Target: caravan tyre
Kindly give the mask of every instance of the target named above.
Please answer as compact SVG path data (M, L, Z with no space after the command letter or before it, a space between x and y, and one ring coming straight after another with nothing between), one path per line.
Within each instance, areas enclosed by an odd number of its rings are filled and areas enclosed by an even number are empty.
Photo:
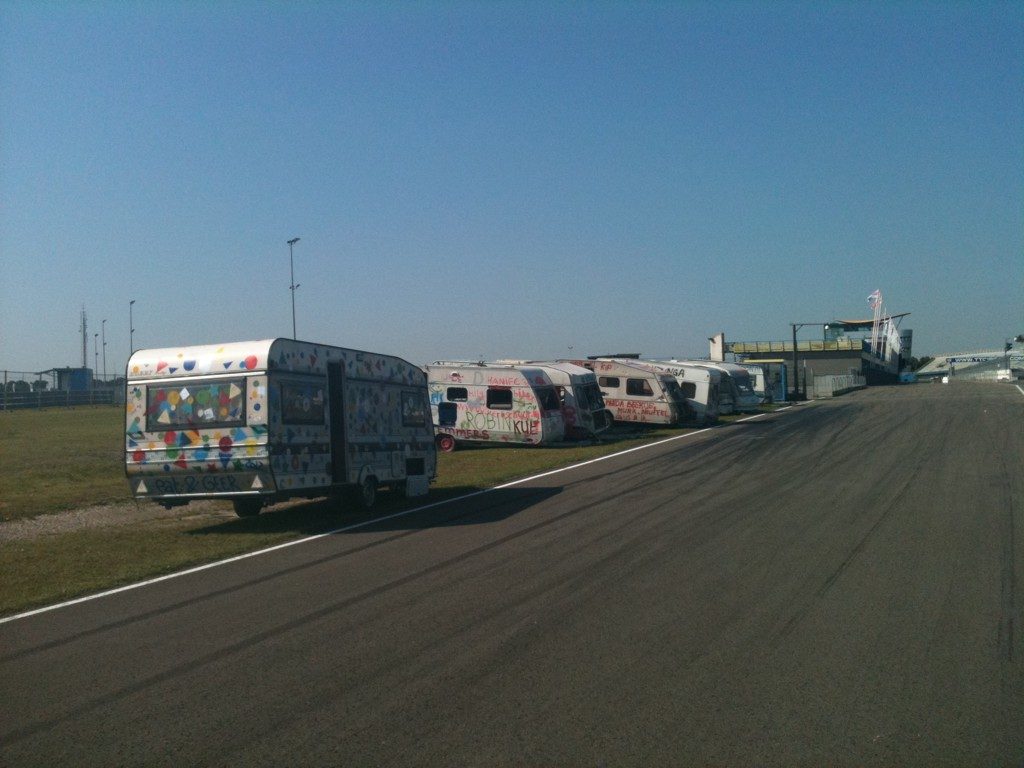
M371 509L374 505L376 501L377 491L377 481L375 477L371 476L367 476L360 485L359 494L360 502L364 509Z
M237 498L233 500L233 506L235 514L240 517L252 517L259 514L263 506L263 499L260 497L245 497L243 498Z
M439 450L446 453L450 453L454 451L456 446L456 440L450 435L446 434L438 435L437 444Z

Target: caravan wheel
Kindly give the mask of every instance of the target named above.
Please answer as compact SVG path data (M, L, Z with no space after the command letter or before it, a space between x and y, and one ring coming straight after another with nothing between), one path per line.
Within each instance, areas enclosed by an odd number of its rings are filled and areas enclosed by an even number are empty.
M233 500L233 506L235 514L240 517L251 517L259 514L263 506L264 502L263 498L257 496L255 497L249 497L237 498Z
M373 507L376 501L377 491L377 481L375 477L371 476L367 476L360 485L359 492L360 502L364 509L369 509Z
M437 446L439 450L446 453L450 453L454 451L456 446L456 440L450 435L446 434L438 435L437 442Z

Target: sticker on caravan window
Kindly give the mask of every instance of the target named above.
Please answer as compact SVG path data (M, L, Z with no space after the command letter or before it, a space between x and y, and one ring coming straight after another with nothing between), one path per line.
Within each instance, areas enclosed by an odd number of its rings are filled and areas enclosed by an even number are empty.
M412 427L421 427L427 425L427 413L424 400L422 394L416 391L402 391L402 420L403 426Z
M240 380L220 380L213 382L190 382L187 387L180 384L160 386L150 385L147 390L147 431L166 431L184 428L195 429L245 426L245 381Z

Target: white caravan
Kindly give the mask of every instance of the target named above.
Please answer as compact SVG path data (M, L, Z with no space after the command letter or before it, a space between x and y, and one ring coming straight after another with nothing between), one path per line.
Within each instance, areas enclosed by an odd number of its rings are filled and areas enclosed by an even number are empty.
M598 383L597 376L591 371L581 366L565 362L510 360L500 360L501 364L530 365L544 370L556 386L562 406L567 439L587 439L607 430L612 424L612 414L605 404Z
M722 407L722 413L739 412L756 412L761 401L754 391L750 372L740 365L733 363L710 361L684 361L688 363L719 371L723 374L721 397ZM726 410L726 402L732 400L730 410Z
M757 395L761 403L769 403L773 401L773 394L771 385L768 380L768 374L766 366L755 364L741 363L740 366L747 370L751 378L751 385L755 394Z
M675 376L695 416L696 423L704 424L716 422L720 414L720 395L722 375L720 371L677 360L643 360L649 365Z
M531 445L561 441L565 436L565 422L557 389L548 372L539 366L457 361L438 361L426 367L431 411L437 435L437 444L442 451L450 452L461 442L520 444Z
M690 416L689 407L675 377L636 360L625 360L610 358L560 360L587 368L596 374L604 401L616 422L625 422L676 425L688 420Z
M424 495L436 473L436 449L423 370L397 357L288 339L268 340L136 351L128 361L126 383L125 468L131 494L171 507L201 498L231 499L239 516L256 515L266 503L291 497L318 497L349 490L366 506L374 504L378 484L399 487L408 495Z

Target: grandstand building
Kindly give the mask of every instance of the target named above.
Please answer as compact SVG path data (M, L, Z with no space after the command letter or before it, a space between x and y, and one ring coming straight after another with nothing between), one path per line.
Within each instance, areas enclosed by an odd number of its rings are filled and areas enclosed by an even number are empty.
M988 349L950 354L940 355L916 372L918 378L926 379L947 376L963 379L984 380L1009 380L1024 379L1024 333L1004 343L1003 349Z

